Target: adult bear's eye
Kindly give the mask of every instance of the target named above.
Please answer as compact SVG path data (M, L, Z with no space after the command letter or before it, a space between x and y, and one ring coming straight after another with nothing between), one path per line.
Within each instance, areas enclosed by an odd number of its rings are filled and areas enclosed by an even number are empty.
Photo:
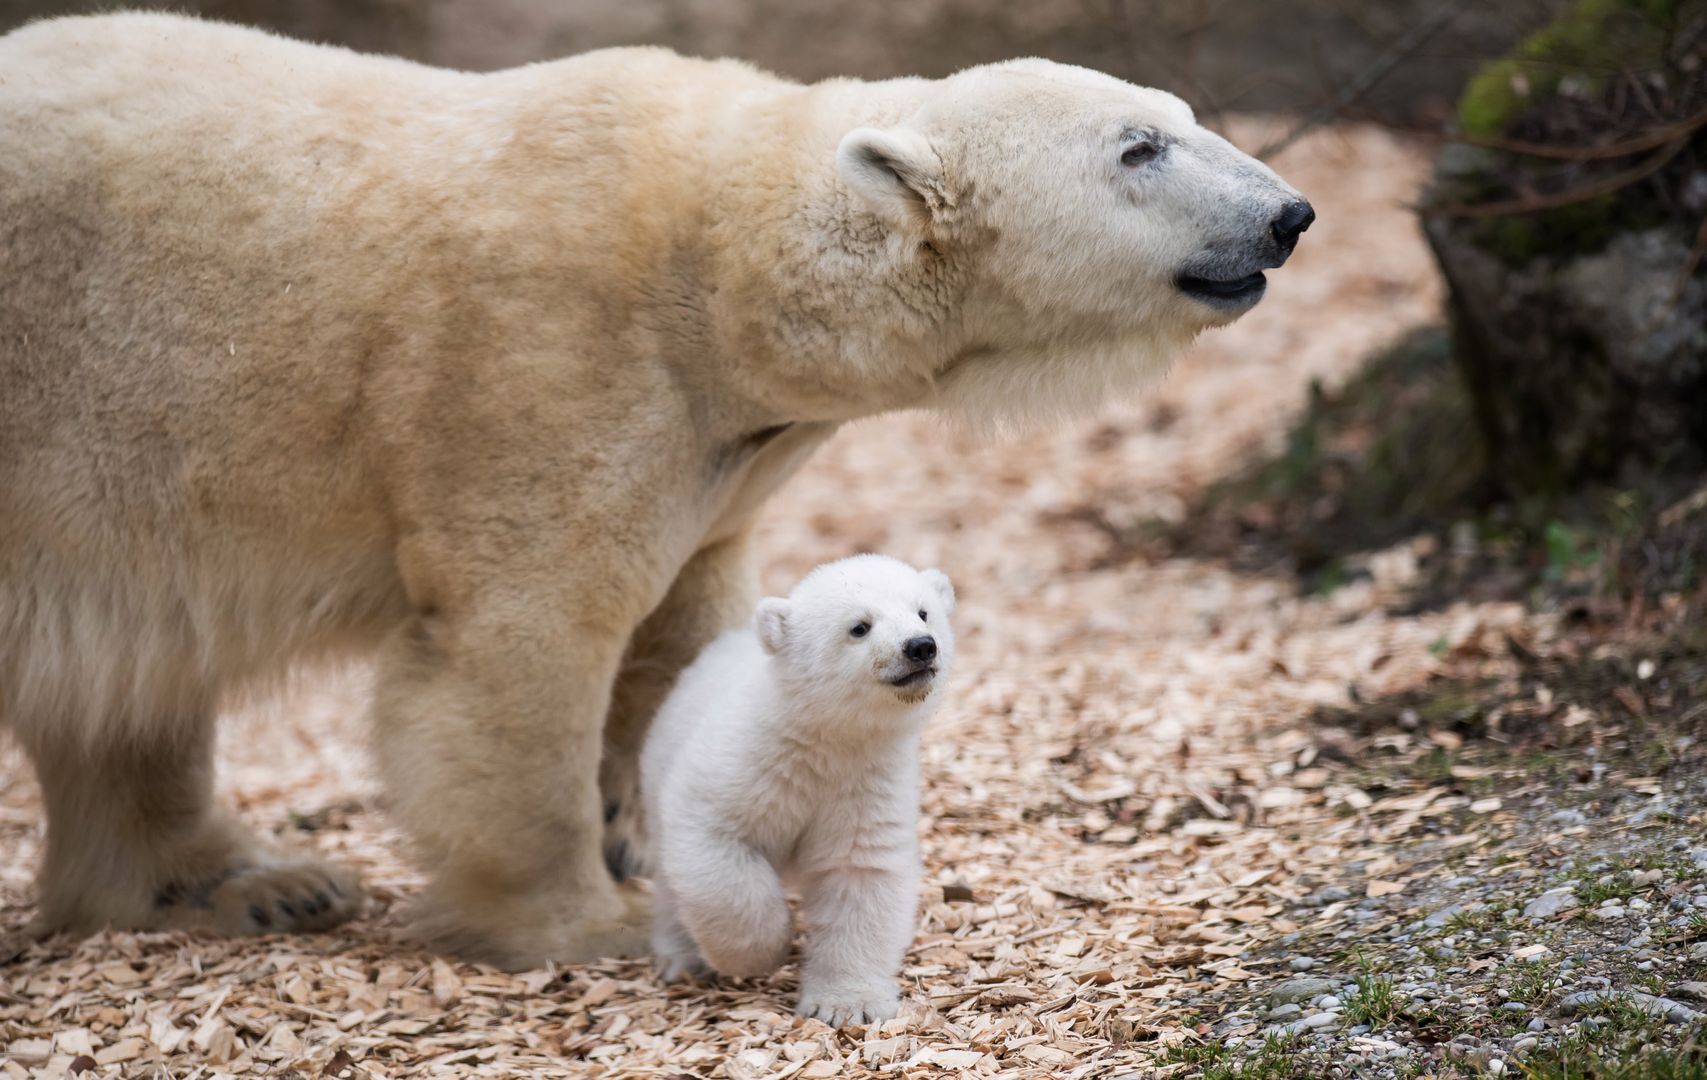
M1155 159L1160 153L1161 149L1154 141L1142 140L1131 145L1124 150L1121 156L1121 163L1128 167L1138 167L1146 164Z
M918 615L921 621L928 621L927 612L922 609L918 611Z
M871 628L869 623L862 621L851 628L850 635L855 638L862 638L868 634Z

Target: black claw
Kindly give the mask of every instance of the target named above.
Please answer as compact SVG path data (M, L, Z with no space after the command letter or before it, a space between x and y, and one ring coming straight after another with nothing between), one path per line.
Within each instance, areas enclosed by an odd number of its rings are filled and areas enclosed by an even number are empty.
M288 918L294 918L297 913L295 907L290 902L281 899L277 902L277 906L282 913Z
M335 880L328 879L327 884L335 896L344 897L344 892Z
M249 908L249 914L254 923L260 928L270 928L272 924L271 918L265 910L259 905L251 905Z
M625 881L629 875L630 868L629 847L627 840L618 840L604 848L604 858L609 871L618 883Z
M314 901L316 906L316 913L328 911L331 907L333 903L323 890L315 893Z
M603 819L606 824L611 823L616 818L620 811L620 801L616 800L612 800L605 803L603 809Z

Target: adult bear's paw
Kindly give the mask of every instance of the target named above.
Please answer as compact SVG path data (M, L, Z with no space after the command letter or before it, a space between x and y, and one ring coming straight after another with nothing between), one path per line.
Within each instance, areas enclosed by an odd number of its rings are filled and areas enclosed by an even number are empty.
M212 889L207 898L213 927L226 934L250 934L328 930L358 913L364 896L356 874L348 869L309 857L282 857L265 864L234 871Z
M356 872L310 855L276 852L234 830L230 842L219 844L206 860L207 870L193 871L155 891L152 914L144 925L165 928L210 928L229 935L243 935L328 930L360 912L364 894Z
M620 883L632 877L650 875L651 868L637 774L627 783L614 783L607 781L605 793L603 851L605 862L614 879Z
M650 955L651 898L636 886L616 887L607 880L600 887L579 891L542 890L510 895L488 895L483 903L445 904L445 896L427 896L413 914L409 934L439 951L513 972L540 968L549 963L573 964Z

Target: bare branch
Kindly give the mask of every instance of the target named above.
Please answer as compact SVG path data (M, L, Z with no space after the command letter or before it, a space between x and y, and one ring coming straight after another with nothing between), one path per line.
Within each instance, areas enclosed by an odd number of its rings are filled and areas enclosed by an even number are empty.
M1286 148L1319 126L1334 119L1343 109L1360 99L1384 79L1405 60L1453 22L1474 0L1448 0L1426 19L1411 30L1355 77L1346 83L1330 102L1314 112L1284 135L1262 148L1256 157L1266 159Z

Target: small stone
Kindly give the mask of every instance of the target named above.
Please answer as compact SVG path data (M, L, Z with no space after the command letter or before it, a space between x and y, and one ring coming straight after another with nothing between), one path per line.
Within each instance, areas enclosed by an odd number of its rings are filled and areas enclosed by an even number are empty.
M1638 872L1632 876L1632 880L1636 885L1643 886L1655 884L1663 880L1664 872L1655 868Z
M1622 907L1602 907L1593 912L1594 916L1602 921L1615 921L1624 918L1628 912Z
M1347 1029L1347 1035L1353 1037L1366 1034L1371 1030L1371 1026L1367 1024L1360 1024Z
M1541 1032L1545 1030L1545 1021L1539 1017L1531 1020L1527 1026L1527 1030L1534 1032Z
M1500 1006L1502 1011L1513 1013L1524 1013L1528 1011L1528 1007L1524 1003L1513 1001L1508 1001Z
M1486 1068L1489 1074L1493 1076L1501 1076L1506 1072L1507 1066L1504 1060L1495 1057L1488 1062Z
M1685 981L1675 985L1672 992L1677 996L1697 1001L1707 1001L1707 982L1693 981Z
M1302 902L1309 906L1324 906L1334 903L1347 901L1351 899L1353 894L1349 889L1339 886L1327 886L1316 891L1305 898Z
M1568 995L1560 1001L1560 1009L1567 1013L1578 1013L1598 1007L1609 1002L1620 1002L1641 1010L1649 1015L1665 1019L1669 1023L1689 1023L1704 1018L1704 1014L1670 999L1633 991L1580 991Z
M1290 969L1296 972L1302 972L1309 971L1315 966L1316 962L1313 958L1307 957L1295 957L1289 963Z
M1296 1003L1285 1003L1271 1008L1268 1013L1269 1019L1276 1021L1283 1021L1299 1016L1302 1012L1302 1007Z
M1275 1004L1310 1001L1335 991L1339 986L1338 980L1318 977L1300 977L1284 980L1269 990L1269 1000Z
M1549 824L1564 827L1570 827L1586 825L1588 821L1587 817L1580 811L1573 809L1563 809L1548 815L1545 820Z
M1425 918L1423 926L1433 928L1439 928L1447 926L1460 913L1479 909L1482 905L1478 904L1463 905L1459 904L1453 904L1437 911Z
M1341 1020L1336 1013L1324 1012L1305 1018L1302 1022L1305 1027L1311 1029L1319 1029L1337 1025Z
M1566 887L1547 891L1526 904L1522 912L1526 918L1541 919L1550 918L1568 909L1579 906L1573 889Z
M1512 1047L1512 1051L1516 1054L1522 1054L1534 1049L1539 1046L1540 1039L1532 1036L1527 1036L1516 1041Z
M1640 896L1629 900L1627 904L1628 908L1635 911L1646 911L1652 906Z
M1320 1009L1329 1011L1339 1009L1341 1006L1340 1000L1334 995L1324 995L1315 1001L1315 1006Z
M1650 960L1641 962L1636 965L1637 970L1645 973L1653 970L1655 966L1654 962Z

